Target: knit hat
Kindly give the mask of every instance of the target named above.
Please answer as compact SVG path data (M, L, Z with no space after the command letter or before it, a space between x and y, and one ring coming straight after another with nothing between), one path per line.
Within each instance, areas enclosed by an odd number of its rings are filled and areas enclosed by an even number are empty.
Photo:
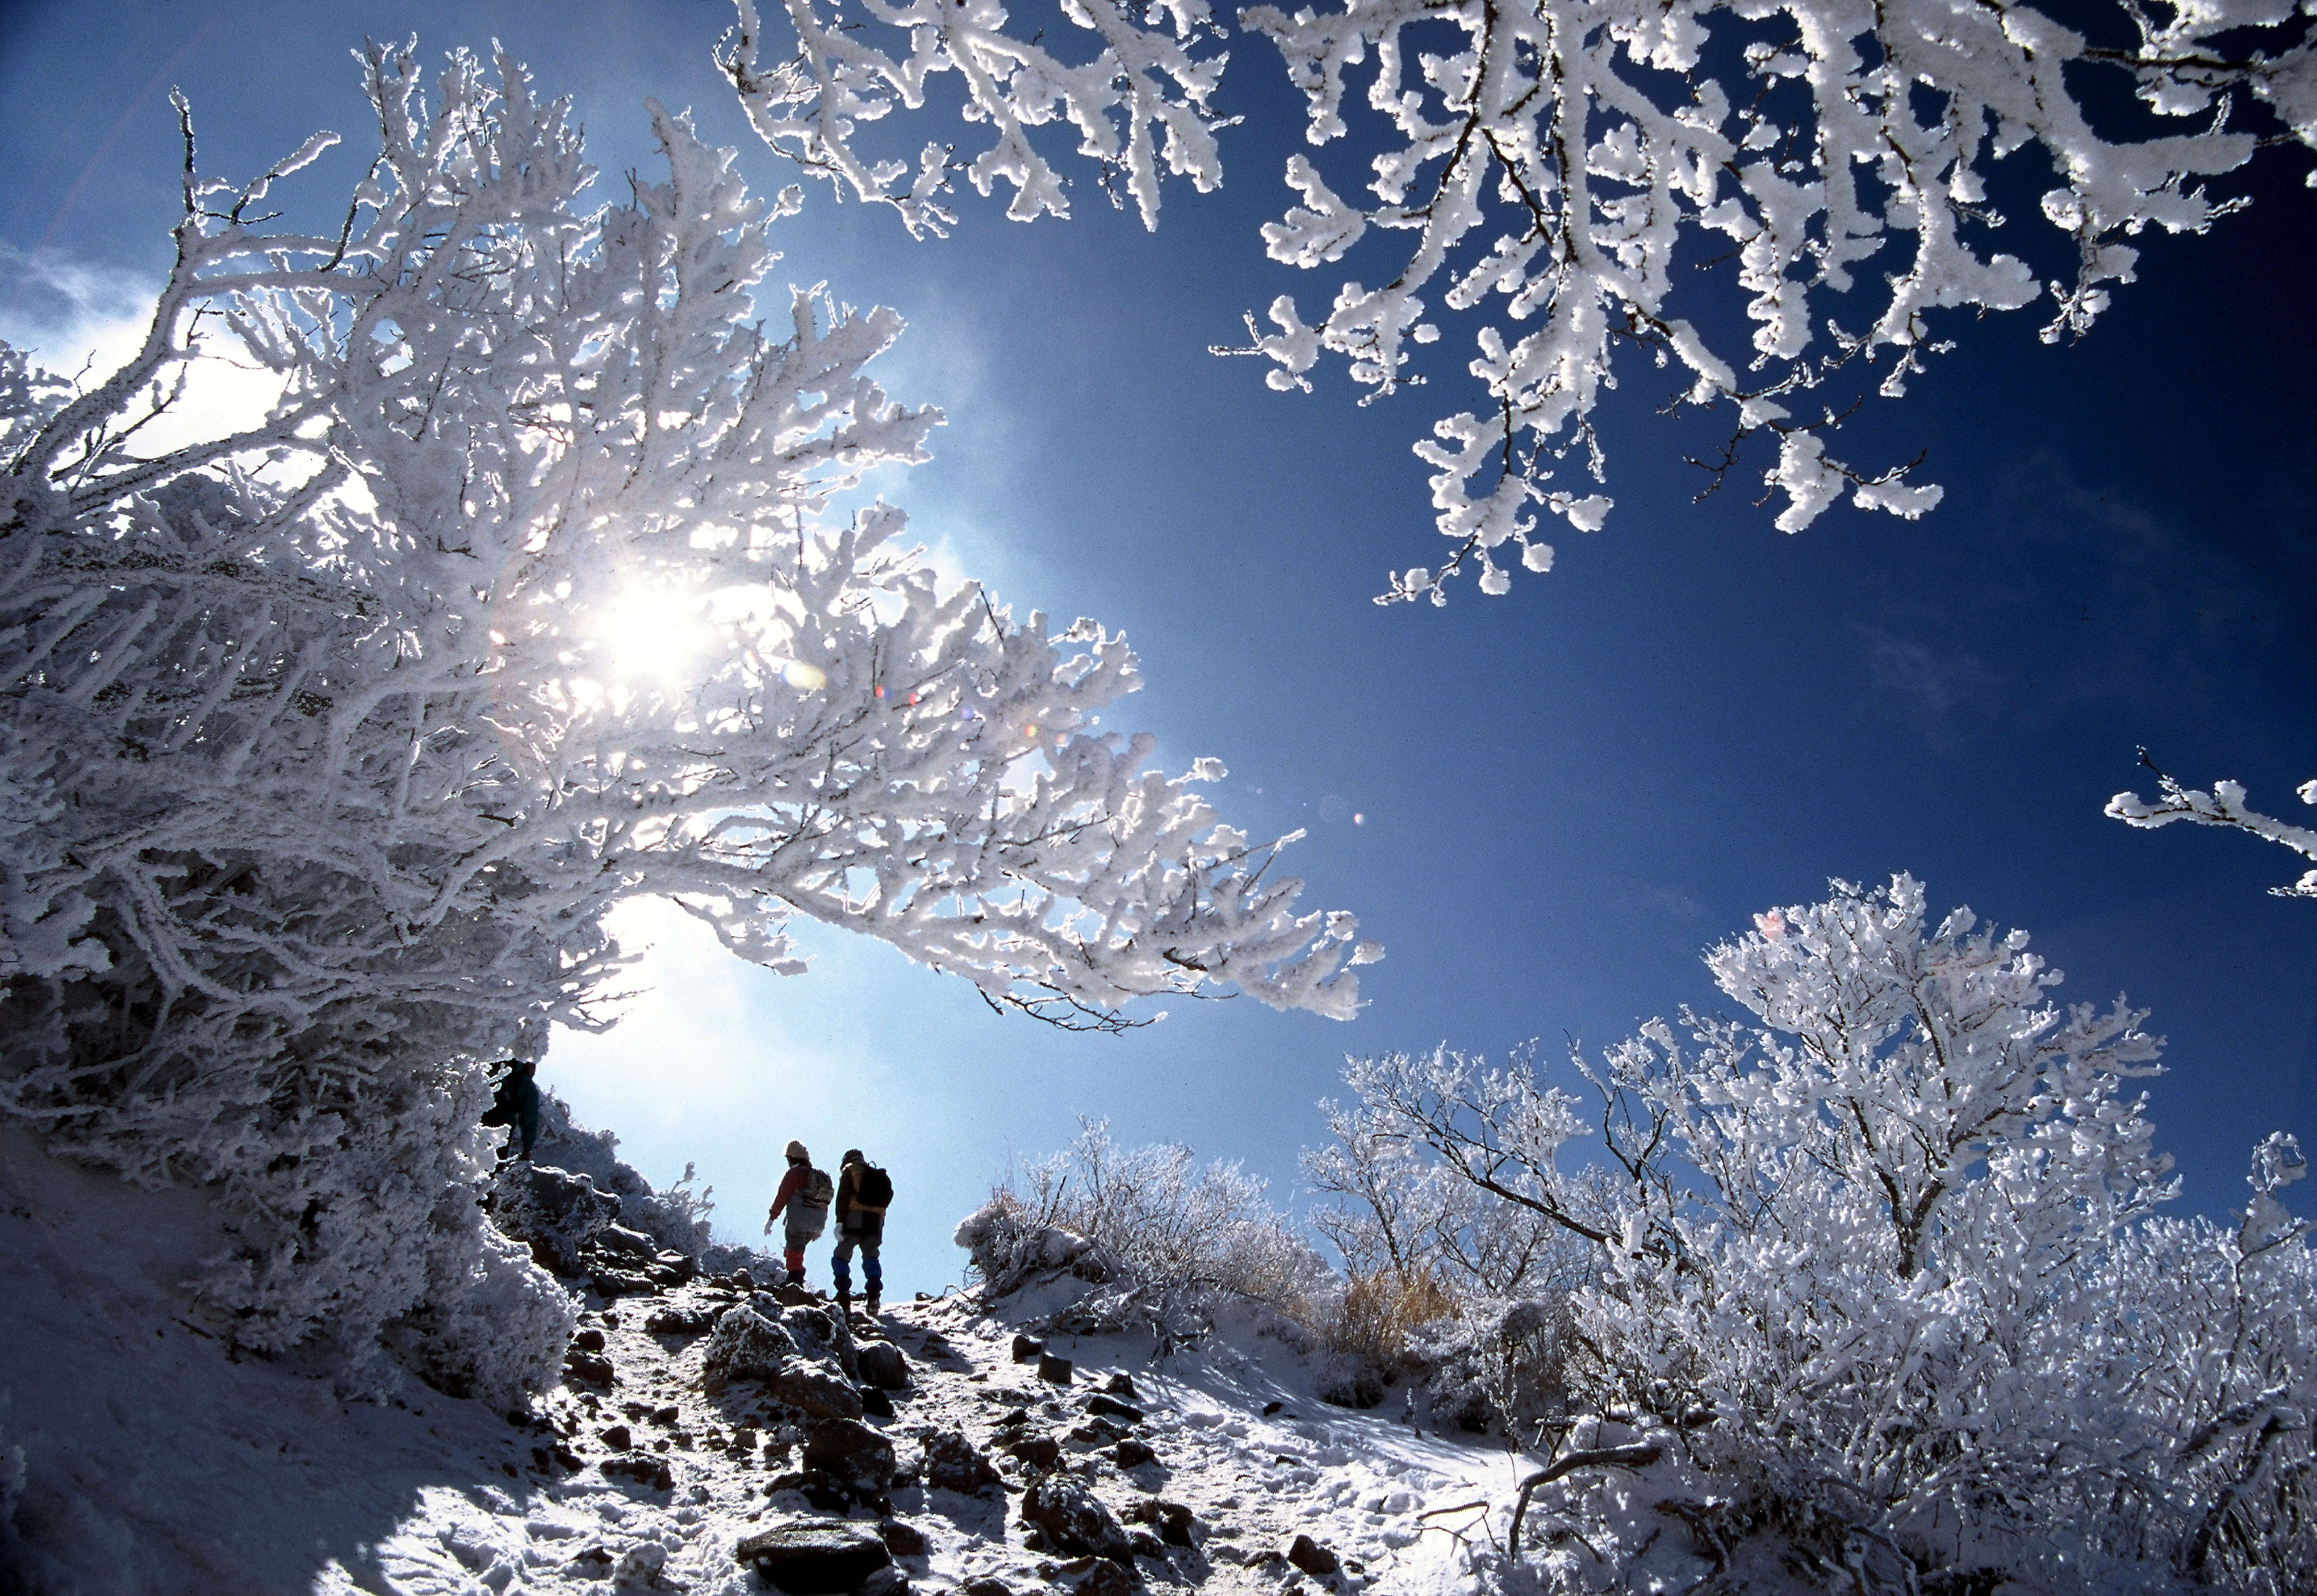
M810 1164L809 1151L801 1140L792 1139L787 1144L786 1155L791 1162Z
M863 1155L857 1149L847 1149L842 1155L841 1165L857 1164L863 1162Z

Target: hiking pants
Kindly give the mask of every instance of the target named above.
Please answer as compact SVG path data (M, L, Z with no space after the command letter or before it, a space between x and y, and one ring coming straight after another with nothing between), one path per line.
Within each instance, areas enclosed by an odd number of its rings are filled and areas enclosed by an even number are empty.
M818 1238L819 1231L803 1235L792 1225L784 1229L784 1263L794 1282L801 1283L805 1271L805 1251L810 1243Z
M832 1262L834 1279L839 1293L849 1293L851 1281L850 1261L856 1245L861 1254L863 1278L870 1294L881 1294L881 1269L879 1255L884 1220L883 1213L849 1215L841 1226Z

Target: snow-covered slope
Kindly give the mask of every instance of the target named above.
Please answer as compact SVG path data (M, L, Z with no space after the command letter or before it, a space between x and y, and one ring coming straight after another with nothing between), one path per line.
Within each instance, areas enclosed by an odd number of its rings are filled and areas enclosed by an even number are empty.
M380 1401L341 1398L325 1371L229 1356L178 1282L215 1240L213 1221L186 1192L147 1193L48 1159L27 1137L5 1139L5 1213L0 1216L0 1296L6 1305L0 1454L22 1454L5 1552L12 1590L252 1596L311 1592L496 1592L631 1589L738 1593L771 1588L735 1552L745 1538L787 1521L828 1516L801 1492L797 1415L745 1378L706 1390L702 1364L714 1317L745 1305L774 1320L783 1306L729 1275L607 1300L583 1284L582 1349L602 1335L602 1366L586 1360L529 1415L503 1415L413 1384ZM1498 1537L1517 1470L1501 1444L1421 1433L1390 1407L1357 1413L1317 1403L1306 1359L1246 1326L1154 1365L1143 1337L1057 1338L1045 1349L1073 1365L1067 1383L1015 1357L1017 1326L1050 1304L1033 1292L985 1306L967 1294L896 1305L859 1330L858 1352L881 1341L901 1352L908 1383L864 1422L893 1445L899 1469L881 1511L854 1504L853 1518L900 1552L893 1566L918 1590L1112 1589L1127 1562L1151 1590L1275 1591L1299 1583L1341 1590L1442 1592L1473 1588L1466 1556ZM1099 1563L1026 1533L1024 1485L1063 1476L1087 1486L1141 1546L1123 1562ZM1003 1480L974 1494L925 1483L926 1439L951 1431L995 1464ZM1330 1575L1286 1560L1301 1535L1340 1565ZM1056 1446L1051 1474L1035 1461L1046 1438Z

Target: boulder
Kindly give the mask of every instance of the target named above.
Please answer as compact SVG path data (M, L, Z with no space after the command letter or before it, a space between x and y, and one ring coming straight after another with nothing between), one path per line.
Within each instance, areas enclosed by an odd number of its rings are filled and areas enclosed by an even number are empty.
M873 1385L860 1386L857 1391L863 1417L891 1418L896 1416L894 1406L886 1391Z
M1129 1437L1119 1441L1110 1453L1114 1462L1122 1469L1138 1467L1156 1461L1156 1451L1145 1442L1136 1438Z
M921 1530L903 1520L886 1520L881 1526L881 1532L890 1554L897 1557L912 1557L928 1556L930 1543Z
M586 1272L580 1252L612 1223L620 1211L620 1198L596 1190L589 1177L523 1160L502 1165L491 1182L487 1200L493 1221L503 1233L529 1246L536 1262L555 1274L568 1277Z
M736 1547L735 1558L752 1566L766 1583L794 1596L826 1596L854 1592L878 1570L890 1566L890 1557L874 1526L829 1519L795 1519L750 1536Z
M649 1235L613 1222L603 1226L590 1239L593 1246L606 1252L649 1261L655 1258L658 1251L658 1244Z
M1073 1369L1071 1360L1049 1352L1040 1354L1037 1362L1037 1376L1042 1379L1062 1385L1071 1384Z
M795 1342L783 1326L770 1322L746 1306L735 1306L721 1315L702 1354L702 1386L711 1395L734 1381L749 1379L768 1383L775 1379L797 1351Z
M1150 1525L1156 1529L1159 1539L1167 1544L1186 1547L1194 1545L1192 1531L1197 1521L1192 1511L1183 1504L1157 1499L1144 1499L1130 1505L1123 1516L1128 1523Z
M1021 1506L1022 1516L1042 1533L1046 1547L1061 1552L1121 1560L1132 1560L1132 1544L1115 1517L1083 1483L1067 1475L1055 1474L1036 1482L1025 1491Z
M910 1383L907 1360L899 1348L887 1342L874 1342L860 1347L858 1356L859 1378L863 1383L886 1390L906 1389Z
M1141 1409L1106 1395L1096 1393L1086 1400L1083 1410L1090 1416L1116 1418L1133 1423L1142 1422L1146 1415Z
M1017 1363L1030 1362L1038 1359L1044 1351L1042 1342L1024 1333L1017 1333L1012 1340L1012 1360Z
M1000 1476L987 1457L959 1431L944 1431L926 1437L923 1442L923 1462L920 1472L926 1485L971 1495L998 1483Z
M1105 1390L1111 1395L1132 1399L1138 1395L1134 1384L1130 1375L1123 1371L1112 1373L1105 1384Z
M712 1328L713 1320L708 1311L696 1307L666 1306L656 1309L646 1320L643 1327L647 1333L658 1335L699 1335Z
M1334 1552L1315 1541L1307 1534L1298 1534L1286 1553L1287 1561L1316 1580L1333 1576L1339 1569L1339 1560Z
M798 1358L785 1362L765 1386L774 1399L813 1420L858 1420L865 1411L861 1395L841 1374L825 1363Z
M630 1479L657 1490L671 1490L674 1483L671 1470L666 1461L647 1454L629 1454L604 1460L598 1467L601 1473L608 1477Z
M859 1496L881 1496L890 1489L896 1464L893 1445L879 1431L852 1419L828 1418L817 1421L809 1429L801 1460L807 1474L819 1474Z

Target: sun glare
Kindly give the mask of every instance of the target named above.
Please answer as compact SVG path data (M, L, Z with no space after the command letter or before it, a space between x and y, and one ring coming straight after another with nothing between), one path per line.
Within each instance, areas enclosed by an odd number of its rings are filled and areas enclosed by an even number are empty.
M659 593L632 592L604 609L590 632L604 649L605 663L613 675L627 679L646 678L672 682L696 663L709 640L697 602Z

